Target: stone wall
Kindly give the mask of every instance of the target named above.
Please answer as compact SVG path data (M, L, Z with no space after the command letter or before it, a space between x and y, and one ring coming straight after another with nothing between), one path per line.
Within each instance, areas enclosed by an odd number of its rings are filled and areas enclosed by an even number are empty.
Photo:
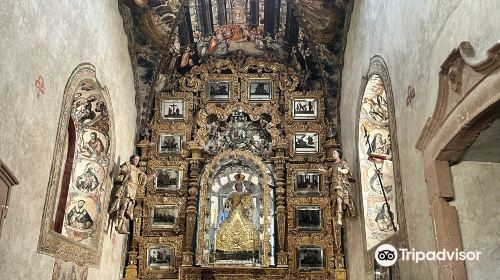
M488 48L498 41L500 31L497 27L500 23L497 13L500 3L494 0L476 1L470 0L430 1L401 1L397 0L381 1L356 0L354 5L347 42L342 80L340 111L342 143L346 159L350 162L355 162L357 120L356 109L359 105L362 84L361 79L367 72L370 58L377 54L383 57L388 66L393 88L402 182L409 247L426 252L435 249L433 227L429 212L426 183L424 178L423 161L420 151L415 148L416 142L428 117L433 113L438 91L438 75L440 67L451 51L463 41L470 41L475 50L475 54L478 60L482 58ZM363 247L361 232L361 224L358 220L348 225L348 264L351 279L373 279L372 275L364 270ZM437 279L437 262L422 262L417 264L408 262L399 262L401 279ZM414 87L416 95L410 106L406 105L408 86Z
M54 152L54 145L65 85L75 67L82 62L89 62L97 68L97 80L109 89L114 115L116 144L115 163L127 159L134 149L135 122L136 118L134 80L123 23L118 8L118 1L105 1L99 0L77 1L70 0L56 1L21 0L4 2L0 11L0 65L0 75L3 80L0 84L1 97L0 110L2 117L0 124L0 156L21 182L11 192L10 207L0 240L0 279L51 279L55 261L53 257L36 252L52 159ZM88 279L120 279L124 238L108 230L104 233L101 266L88 268ZM41 75L44 79L44 93L37 94L35 82Z

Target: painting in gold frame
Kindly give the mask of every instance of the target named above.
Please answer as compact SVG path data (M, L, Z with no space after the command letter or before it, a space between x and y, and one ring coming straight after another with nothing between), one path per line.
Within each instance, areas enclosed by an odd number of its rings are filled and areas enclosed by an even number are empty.
M248 82L248 88L247 90L250 102L266 102L271 100L273 96L273 81L270 79L257 79L251 78Z
M169 133L163 133L159 135L158 148L159 153L170 154L182 154L183 136L182 134Z
M295 153L300 153L304 154L313 153L318 153L319 151L319 134L316 132L296 132L293 137L293 148Z
M186 116L186 109L184 100L180 99L163 99L161 105L161 117L167 120L184 120Z
M308 205L306 206L297 206L295 215L296 219L297 230L305 231L315 231L322 230L322 215L321 206Z
M172 269L175 265L175 257L174 248L167 244L150 244L147 249L147 269Z
M182 180L182 171L181 173L178 169L168 168L158 168L157 171L157 176L155 179L155 190L158 191L175 191L180 189L180 184Z
M206 88L208 99L208 101L215 102L226 102L230 100L232 93L232 81L228 80L210 80L207 84L207 90Z
M324 252L322 246L312 245L304 245L297 248L297 259L298 271L302 272L306 272L324 270L325 268Z
M316 120L318 117L318 100L315 98L294 98L293 101L292 116L294 120Z
M170 229L175 228L178 220L178 210L176 205L170 204L166 205L154 205L151 209L150 215L151 221L151 226L155 228L161 228Z

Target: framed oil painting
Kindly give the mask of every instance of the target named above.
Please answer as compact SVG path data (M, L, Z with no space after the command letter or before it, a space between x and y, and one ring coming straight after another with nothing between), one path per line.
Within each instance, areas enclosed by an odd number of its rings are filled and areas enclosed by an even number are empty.
M303 272L323 270L325 266L324 256L324 252L322 247L313 245L305 245L307 246L302 246L298 248L297 253L297 258L298 270Z
M316 194L320 192L321 177L320 173L316 172L297 172L295 176L295 182L296 192L299 194Z
M151 226L157 228L161 228L170 229L175 227L178 219L178 210L176 205L154 205L151 209L150 217L151 219Z
M319 150L319 140L318 133L314 132L298 132L294 134L294 137L293 148L296 153L317 153Z
M175 154L179 154L182 152L183 136L182 134L160 134L159 143L158 149L159 153Z
M273 85L272 80L268 79L250 79L248 82L248 92L249 100L253 102L260 102L267 101L271 100L273 92Z
M293 100L293 104L292 115L293 119L298 120L313 120L317 119L318 115L318 100L315 98L298 98Z
M158 174L155 180L155 189L158 191L172 191L179 190L180 188L180 183L182 179L182 174L179 170L175 169L167 168L160 168L156 170Z
M161 107L161 114L164 119L169 120L183 120L185 117L185 105L184 100L180 99L165 99L167 100L162 100Z
M147 265L148 269L172 269L175 265L175 256L173 247L169 245L165 244L153 244L148 247L147 252Z
M298 230L322 230L322 217L321 208L318 206L298 206L296 209L296 222Z
M232 93L231 92L231 81L218 80L216 81L210 81L208 82L207 91L208 100L210 101L217 102L224 102L229 101L230 98Z

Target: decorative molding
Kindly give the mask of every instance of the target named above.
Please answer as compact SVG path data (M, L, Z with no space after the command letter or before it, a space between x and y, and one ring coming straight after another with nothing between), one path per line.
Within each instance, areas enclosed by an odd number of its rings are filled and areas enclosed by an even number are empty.
M498 73L500 65L500 43L496 44L488 50L486 58L479 60L474 60L474 50L468 42L462 42L458 48L454 49L442 65L439 75L438 95L433 115L427 121L417 141L416 148L422 151L424 162L424 172L426 181L429 207L434 229L436 251L462 249L463 245L460 232L458 212L455 207L448 203L454 199L453 183L448 162L458 160L469 145L473 143L482 130L488 128L494 118L498 118L498 109L500 105L500 79ZM460 279L466 279L465 263L461 261L439 261L438 266L438 277L443 280Z

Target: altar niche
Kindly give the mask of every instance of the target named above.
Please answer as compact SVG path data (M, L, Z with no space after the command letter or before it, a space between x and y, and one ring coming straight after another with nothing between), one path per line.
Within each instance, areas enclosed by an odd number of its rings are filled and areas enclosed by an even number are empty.
M248 151L236 150L228 150L216 157L211 163L206 166L201 182L202 188L200 194L197 257L198 265L214 265L263 266L274 265L274 198L273 191L269 186L273 184L270 180L270 172L267 166L260 162Z

